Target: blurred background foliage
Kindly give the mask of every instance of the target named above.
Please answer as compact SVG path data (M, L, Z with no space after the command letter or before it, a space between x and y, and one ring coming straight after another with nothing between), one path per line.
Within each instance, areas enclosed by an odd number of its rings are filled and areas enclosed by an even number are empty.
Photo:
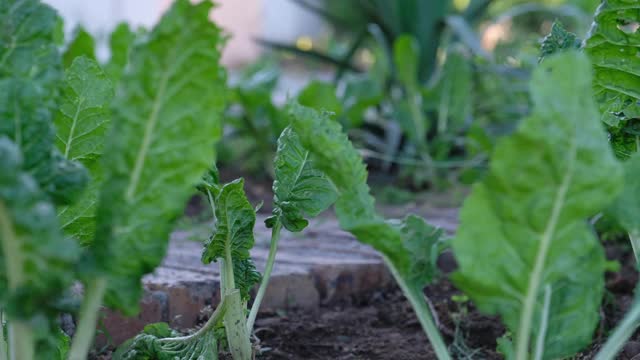
M225 141L220 144L220 162L266 178L274 174L269 164L275 151L277 136L289 121L282 107L284 100L294 98L303 104L332 112L361 150L374 177L379 181L413 190L436 189L473 182L482 176L488 156L498 138L512 131L519 120L529 112L528 80L530 71L538 61L540 41L549 32L554 19L562 22L566 28L584 38L599 0L449 0L435 1L413 0L289 0L329 23L329 31L319 39L301 36L293 43L284 43L262 38L256 40L274 52L244 69L231 80L233 94L226 118ZM274 96L289 71L300 67L323 76L314 77L296 93L287 93L279 100Z

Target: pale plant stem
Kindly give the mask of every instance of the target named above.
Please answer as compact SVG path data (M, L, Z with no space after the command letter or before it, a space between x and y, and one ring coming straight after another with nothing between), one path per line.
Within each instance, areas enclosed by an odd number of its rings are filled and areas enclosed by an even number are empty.
M71 348L69 353L68 360L86 360L93 341L96 325L103 299L107 286L107 279L100 277L95 279L92 283L87 286L84 296L83 302L80 309L79 322L74 335Z
M628 234L636 262L636 265L639 266L640 264L640 235L637 230L636 232L635 230Z
M537 360L541 360L543 359L546 334L548 327L548 321L550 308L551 296L551 288L550 284L545 286L544 301L543 312L541 318L536 345L536 349L534 359Z
M186 341L198 337L207 332L212 330L222 319L227 309L228 301L226 300L226 296L222 296L220 304L216 308L216 309L202 328L201 328L196 332L190 335L180 337L166 338L158 340L159 342L163 342Z
M633 334L640 324L640 301L636 301L629 312L625 316L624 318L604 345L596 355L595 360L613 360L628 340Z
M247 320L247 328L250 333L253 329L253 327L262 301L265 295L273 268L282 226L280 221L278 219L272 229L272 234L270 244L270 248L264 272L260 285Z
M4 336L4 312L0 310L0 360L8 360L7 355L8 357L7 346L7 341L5 337Z
M9 290L13 291L22 285L25 280L23 269L24 255L18 237L15 232L9 213L2 201L0 201L0 243L5 261L5 268ZM32 328L26 322L14 320L8 323L8 338L9 356L11 360L33 360L35 355L34 352L35 342Z
M567 170L562 179L562 181L554 198L550 216L540 240L540 243L536 253L534 266L531 272L520 316L516 341L516 360L529 360L529 347L536 302L538 294L544 275L544 268L551 245L566 198L573 176L576 153L575 139L571 144L569 154Z
M9 323L8 332L10 343L9 348L10 360L31 360L35 359L35 341L32 330L29 324L23 321L17 321L15 320Z
M429 307L425 300L424 296L421 289L417 289L411 286L405 281L391 262L385 257L385 262L396 280L401 289L411 304L423 329L427 336L436 355L439 360L451 360L447 347L442 338L435 324Z

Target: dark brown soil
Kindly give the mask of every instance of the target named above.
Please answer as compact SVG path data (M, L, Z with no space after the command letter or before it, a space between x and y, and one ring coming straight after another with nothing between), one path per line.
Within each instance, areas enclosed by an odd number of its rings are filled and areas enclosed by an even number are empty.
M345 359L388 359L392 360L415 359L436 359L410 306L398 289L388 291L372 294L368 299L359 303L340 306L325 307L314 313L296 311L292 312L262 315L256 325L262 351L260 359L276 360L287 359ZM424 290L437 316L436 321L454 359L502 359L501 355L496 352L496 340L504 334L505 330L498 318L481 315L469 301L446 280L442 280ZM591 359L614 327L622 319L632 303L634 289L638 279L633 258L626 244L609 244L607 248L607 258L620 262L620 270L607 274L606 291L602 309L602 321L595 334L592 346L576 356L575 359ZM640 359L640 336L635 334L617 359Z
M395 289L387 292L373 294L368 301L358 304L322 308L317 313L295 312L280 314L263 315L258 321L256 326L262 352L260 358L272 360L281 359L391 359L395 360L412 359L436 359L412 309L399 290ZM427 293L431 293L438 315L438 324L446 339L452 343L452 350L456 359L472 358L477 359L500 359L494 352L496 338L505 331L495 319L478 315L469 304L459 303L453 300L457 291L445 280L427 289ZM475 338L466 338L471 333L481 335Z

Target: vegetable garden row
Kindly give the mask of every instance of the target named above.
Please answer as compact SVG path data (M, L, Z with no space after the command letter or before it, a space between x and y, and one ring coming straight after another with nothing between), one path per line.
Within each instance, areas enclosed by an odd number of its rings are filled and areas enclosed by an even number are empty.
M257 211L245 196L243 179L220 183L214 145L221 140L222 114L229 97L225 71L218 63L225 36L208 18L212 3L177 0L152 30L139 34L120 26L111 38L111 58L105 63L62 49L61 21L54 10L36 0L0 0L0 322L0 360L87 359L102 305L129 315L137 314L142 291L141 278L158 267L167 249L169 233L196 189L206 196L215 219L215 230L203 247L202 262L220 262L222 301L201 329L184 337L163 324L150 324L143 333L120 346L113 359L216 359L223 350L238 360L250 360L260 352L252 343L254 326L276 256L281 231L301 232L312 218L332 206L342 228L378 251L414 310L439 360L452 358L435 324L422 289L440 276L436 262L440 253L451 248L459 268L450 278L483 313L499 315L509 331L497 343L506 359L557 359L569 357L589 345L598 322L607 266L602 245L591 224L602 213L615 217L628 233L634 251L640 252L640 173L639 136L633 131L640 115L640 4L635 0L604 0L589 34L583 42L557 25L543 43L541 60L529 81L533 109L513 133L499 140L492 153L488 172L474 186L462 209L460 227L451 240L421 217L409 215L402 219L386 219L376 212L364 161L330 111L303 106L294 99L287 104L286 127L279 136L273 167L274 210L265 223L272 231L270 252L264 274L259 274L250 256ZM638 300L595 357L612 360L640 323L640 304ZM72 340L60 329L59 318L62 313L75 313L79 322ZM417 65L409 60L400 66L400 76L409 83L418 76ZM84 287L79 303L70 291L76 282ZM259 287L254 299L250 296L253 286Z

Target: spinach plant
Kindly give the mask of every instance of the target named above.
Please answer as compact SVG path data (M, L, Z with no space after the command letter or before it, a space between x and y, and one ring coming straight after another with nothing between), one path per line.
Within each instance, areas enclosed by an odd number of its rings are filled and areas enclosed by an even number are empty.
M76 360L86 359L102 304L129 314L136 313L141 292L141 277L155 268L165 254L170 227L180 214L192 190L213 159L213 145L220 132L219 118L225 99L224 72L218 65L222 37L218 28L209 21L210 2L192 5L186 0L176 1L154 29L131 45L126 29L115 31L112 43L113 53L105 72L90 56L73 57L73 42L64 56L58 47L61 21L54 10L36 0L8 0L0 2L0 89L0 167L4 168L0 189L0 309L8 330L8 339L0 339L0 359L66 358ZM61 338L56 319L61 312L74 310L66 294L74 281L82 281L84 292L77 329L68 355L64 354L67 341Z
M466 200L461 212L461 224L452 245L460 269L452 276L456 285L468 294L480 310L492 314L499 314L516 340L512 348L504 342L503 351L515 359L549 359L570 356L588 344L599 318L598 313L604 286L604 256L602 247L588 226L586 220L605 208L622 188L622 170L609 147L591 92L590 64L584 55L570 52L546 60L534 71L531 87L534 109L515 134L506 138L496 146L487 177L473 188L472 195Z
M306 217L316 216L330 206L336 200L336 191L324 173L317 169L307 150L301 146L299 138L291 128L286 128L278 139L278 149L274 164L276 178L273 184L274 204L273 215L266 220L266 224L272 231L269 253L263 276L258 272L250 256L250 250L254 244L255 209L249 202L243 190L244 181L239 179L224 185L219 184L217 171L215 166L203 180L199 188L209 200L215 218L215 231L209 240L205 242L202 258L203 263L220 262L220 287L221 301L208 321L196 332L187 336L176 336L170 332L157 332L157 325L147 329L141 334L121 346L114 356L115 359L166 358L197 359L217 359L224 343L235 360L247 360L254 357L250 336L273 269L282 228L294 232L302 231L308 224ZM260 284L251 308L247 315L247 305L252 287L258 283Z

